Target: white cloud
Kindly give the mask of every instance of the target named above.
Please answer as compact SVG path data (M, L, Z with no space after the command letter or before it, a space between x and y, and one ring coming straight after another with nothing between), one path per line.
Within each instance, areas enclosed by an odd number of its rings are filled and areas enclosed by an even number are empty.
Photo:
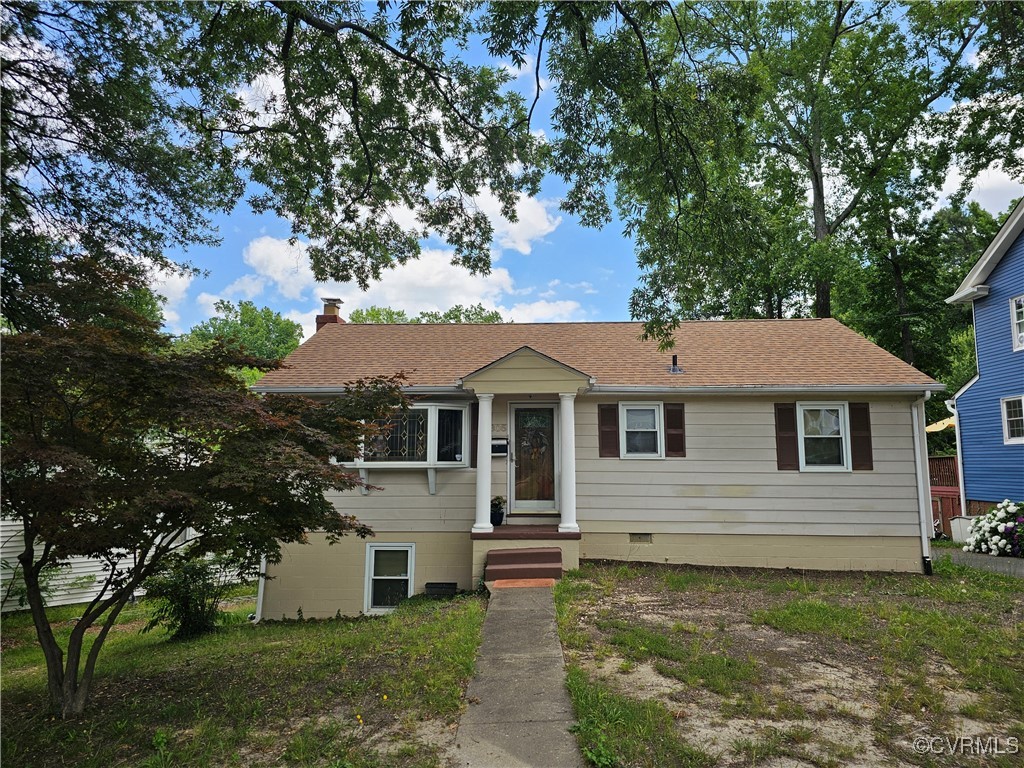
M247 245L243 254L243 260L256 271L256 279L267 278L275 284L277 290L284 298L300 300L305 298L305 291L314 284L306 251L307 247L304 243L298 242L294 245L287 240L268 236L263 236L253 240Z
M223 298L217 295L206 292L201 292L196 299L196 304L200 306L206 318L212 317L217 313L215 304Z
M186 297L188 290L193 278L192 273L181 273L173 271L160 271L152 274L150 280L151 289L157 294L164 297L163 311L165 322L170 329L177 334L181 332L180 324L181 318L178 309Z
M1012 178L1000 168L990 166L975 179L967 199L976 201L985 209L991 213L998 214L1005 212L1012 200L1024 194L1024 185ZM949 174L941 191L940 198L935 207L937 208L948 200L949 196L956 192L963 181L963 175L958 168L954 167Z
M566 287L575 290L582 290L584 294L590 295L599 293L590 282L584 281L573 283L566 284Z
M515 250L524 255L530 255L533 241L541 239L555 230L562 223L562 217L552 214L551 210L557 210L558 201L533 198L521 193L516 206L517 222L511 222L501 215L500 203L495 195L489 192L475 198L475 203L489 218L495 230L495 238L501 247Z
M254 274L247 274L237 279L224 288L223 293L229 296L239 296L245 299L252 299L261 294L266 286L267 280L265 277Z
M354 309L376 305L393 307L413 316L423 311L442 311L457 304L468 305L480 303L489 308L497 308L500 297L517 293L513 279L506 268L494 268L489 275L472 275L465 268L451 264L451 252L437 249L425 249L418 259L384 272L380 280L363 293L356 285L336 283L318 284L314 279L304 250L291 247L286 240L262 237L250 243L246 250L246 261L257 271L252 280L264 279L272 284L283 297L312 303L314 297L333 296L343 299L342 316L346 315ZM285 316L302 324L306 338L315 331L315 318L320 309L318 300L310 309L308 305L283 312Z
M276 113L283 100L285 93L283 75L278 73L260 75L249 85L238 90L236 94L249 109L261 115L272 115ZM259 120L259 124L265 124L270 121Z
M581 318L582 308L578 302L570 300L552 301L541 300L529 303L519 303L514 305L509 309L499 308L502 314L513 321L522 323L541 322L563 322Z
M530 294L534 287L517 288L509 270L497 266L487 275L472 275L464 268L451 263L452 251L437 249L424 249L420 258L382 273L382 278L363 293L356 285L337 283L318 283L314 280L304 245L291 246L287 240L263 236L253 240L245 249L245 260L255 271L235 281L226 291L273 287L282 297L299 301L302 305L282 310L283 315L301 324L306 338L315 333L315 317L321 310L318 297L331 296L343 299L342 315L347 316L352 310L377 305L402 310L412 317L424 311L442 311L458 304L466 306L480 303L487 309L497 309L505 317L518 322L552 322L583 318L585 314L579 301L554 300L554 290L541 293L538 301L513 303L503 307L503 299ZM212 303L219 297L204 293L197 299L212 315ZM589 293L594 292L590 283L582 282L566 286ZM552 288L565 284L553 279L548 285Z
M531 96L536 93L537 78L536 75L536 66L537 60L535 56L530 55L526 55L522 66L517 66L513 63L507 62L501 64L501 69L507 72L516 80L523 79L527 79L529 83L528 91ZM539 79L539 84L542 92L546 92L550 89L551 81L542 74Z

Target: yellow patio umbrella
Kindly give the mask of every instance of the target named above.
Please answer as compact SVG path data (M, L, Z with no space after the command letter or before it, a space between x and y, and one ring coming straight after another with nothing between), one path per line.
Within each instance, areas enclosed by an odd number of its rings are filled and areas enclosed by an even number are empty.
M926 426L926 432L936 432L941 431L947 428L954 427L955 429L955 418L951 416Z

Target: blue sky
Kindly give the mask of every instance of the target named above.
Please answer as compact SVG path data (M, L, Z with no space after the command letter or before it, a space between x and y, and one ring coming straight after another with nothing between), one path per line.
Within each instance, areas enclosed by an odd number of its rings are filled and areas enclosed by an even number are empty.
M206 271L206 276L189 277L168 276L153 285L165 299L166 329L179 334L214 314L215 300L251 300L258 306L267 306L302 324L306 339L313 332L315 315L321 311L321 296L342 297L342 313L376 304L404 310L411 316L425 310L444 310L454 305L481 303L518 322L629 320L628 298L639 277L632 241L622 235L622 223L615 220L600 230L583 227L574 217L558 209L564 186L557 178L547 178L538 197L520 200L518 222L503 220L492 197L476 201L490 215L495 228L491 275L476 276L450 264L451 254L441 241L425 239L422 258L388 272L365 293L353 285L314 283L301 247L290 246L288 222L269 214L256 216L243 201L232 213L214 218L223 243L215 247L198 247L172 256ZM1024 188L996 170L980 177L971 196L995 214L1004 211L1012 198L1021 195ZM532 61L521 70L509 69L517 76L512 85L532 98L534 83ZM547 117L555 99L548 89L541 96L534 125L549 131ZM944 191L954 190L960 180L953 173Z

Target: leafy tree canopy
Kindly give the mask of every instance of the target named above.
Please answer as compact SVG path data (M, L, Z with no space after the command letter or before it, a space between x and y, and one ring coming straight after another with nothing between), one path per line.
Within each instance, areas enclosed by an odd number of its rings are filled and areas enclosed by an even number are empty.
M353 309L349 316L348 322L359 324L406 324L411 322L405 310L398 310L388 307L374 305L367 308Z
M215 305L217 315L193 327L181 340L186 344L206 344L220 339L254 357L276 360L284 358L300 344L302 336L301 325L284 317L267 307L258 308L253 302L244 300L235 305L228 301L220 300Z
M507 322L497 310L488 310L481 303L469 306L457 305L443 312L437 311L425 311L411 318L402 310L398 310L388 307L372 306L365 309L355 309L350 313L349 322L354 323L399 324L409 323L416 324L444 324L448 323L463 324L493 324Z
M719 111L731 106L732 125L687 178L675 189L657 183L667 173L622 141L612 140L605 156L610 168L633 173L631 182L617 183L618 210L636 234L643 276L630 304L634 315L651 320L649 331L664 336L677 319L712 314L773 316L766 303L745 300L748 291L764 297L782 289L798 314L801 303L819 317L833 314L832 288L884 256L879 243L916 225L934 203L955 162L965 173L965 189L978 171L993 162L1021 177L1021 127L1005 117L1020 114L1024 18L1006 5L973 3L947 4L877 2L747 3L706 2L682 5L669 12L644 67L658 88L638 89L603 121L612 134L631 131L633 110L649 110L666 123L678 118L677 97L705 81L713 84ZM673 147L681 156L694 151L684 142ZM555 74L571 80L568 66ZM736 282L737 271L752 278ZM871 241L859 236L873 229Z
M322 529L332 538L348 533L367 535L368 529L326 500L326 490L354 488L360 479L330 458L356 455L369 423L402 402L396 380L355 382L342 397L324 403L288 396L255 397L229 370L267 363L219 343L181 351L166 337L140 323L125 327L72 323L56 332L22 332L9 335L2 346L2 462L0 468L6 515L20 522L25 544L18 556L37 633L46 659L50 701L66 717L82 713L103 641L133 591L171 554L182 549L185 532L192 536L187 555L226 554L251 576L263 555L273 562L280 556L280 543L303 541L307 530ZM85 607L64 651L56 640L43 605L39 581L44 570L77 555L103 563L106 577L96 598ZM101 626L90 647L85 641L88 629Z
M262 3L126 3L22 2L5 4L0 20L0 43L4 50L2 120L3 182L3 315L17 328L42 327L75 310L51 297L58 264L89 259L143 284L154 266L173 268L165 256L172 247L217 241L208 215L233 208L250 181L258 191L247 200L256 211L272 211L291 220L294 235L308 238L315 276L367 284L385 268L418 256L420 239L429 231L453 246L455 261L481 273L488 270L492 227L472 199L486 189L497 195L505 215L513 220L518 194L538 189L541 142L530 131L523 97L504 87L512 76L498 66L470 65L461 56L469 38L485 23L473 5L281 2ZM404 230L390 214L396 206L413 210L417 225ZM514 15L531 16L536 8L523 7Z

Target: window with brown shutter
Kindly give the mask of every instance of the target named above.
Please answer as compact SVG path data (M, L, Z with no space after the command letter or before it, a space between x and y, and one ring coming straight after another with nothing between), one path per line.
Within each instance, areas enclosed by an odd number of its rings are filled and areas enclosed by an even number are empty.
M684 403L666 403L664 407L665 423L665 437L666 457L686 457L685 429L685 414Z
M775 403L775 409L777 464L779 470L799 470L799 457L798 438L796 420L796 403Z
M868 403L851 403L849 405L850 433L852 470L873 470L873 463L872 442L870 416L870 408Z
M599 456L619 458L620 454L619 443L618 404L599 404L598 409L599 449Z
M471 435L470 458L470 466L476 469L478 460L478 441L479 419L479 403L471 403Z

